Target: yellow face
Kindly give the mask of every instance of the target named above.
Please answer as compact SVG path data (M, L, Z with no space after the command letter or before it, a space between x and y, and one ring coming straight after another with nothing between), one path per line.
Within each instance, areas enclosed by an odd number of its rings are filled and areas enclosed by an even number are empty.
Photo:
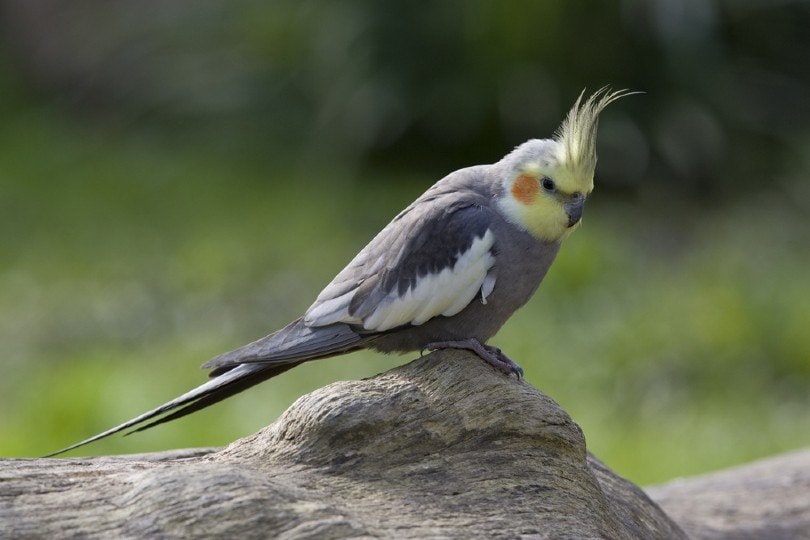
M561 166L548 163L541 165L537 163L530 163L520 169L505 186L506 191L500 201L502 209L511 220L538 238L548 241L560 241L566 237L578 226L585 200L593 188L593 176Z
M593 188L593 179L596 162L596 136L599 115L605 107L617 99L631 93L626 91L611 92L608 88L603 88L583 101L584 93L578 98L552 139L530 140L519 146L495 165L502 182L503 192L498 201L501 210L510 221L540 239L552 242L561 241L577 226L580 221L585 200Z

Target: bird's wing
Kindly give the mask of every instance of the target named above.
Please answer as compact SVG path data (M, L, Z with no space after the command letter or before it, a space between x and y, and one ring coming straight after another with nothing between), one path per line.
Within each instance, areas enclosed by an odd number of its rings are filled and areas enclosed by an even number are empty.
M343 323L354 326L360 332L381 332L405 325L420 325L437 316L451 316L461 311L480 293L483 302L495 284L495 239L490 227L494 212L489 205L473 196L465 197L456 192L434 193L428 192L398 216L326 287L303 317L304 323L312 327Z

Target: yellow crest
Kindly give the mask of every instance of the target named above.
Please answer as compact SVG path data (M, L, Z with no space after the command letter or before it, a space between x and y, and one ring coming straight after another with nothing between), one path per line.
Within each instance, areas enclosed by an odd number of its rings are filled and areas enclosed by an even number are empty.
M559 144L563 154L560 160L573 174L580 178L592 178L596 164L596 139L599 115L610 103L625 96L637 93L624 90L612 92L607 87L603 87L588 98L582 103L585 91L583 91L554 135L554 140Z

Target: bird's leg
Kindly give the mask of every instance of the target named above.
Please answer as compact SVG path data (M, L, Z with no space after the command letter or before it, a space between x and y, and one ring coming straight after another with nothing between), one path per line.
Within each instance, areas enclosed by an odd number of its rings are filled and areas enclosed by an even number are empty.
M422 351L427 350L433 351L434 350L450 348L469 350L476 353L482 359L503 373L508 375L514 373L519 379L523 377L524 373L521 367L502 352L499 348L484 344L474 338L455 341L441 341L429 343L424 346Z

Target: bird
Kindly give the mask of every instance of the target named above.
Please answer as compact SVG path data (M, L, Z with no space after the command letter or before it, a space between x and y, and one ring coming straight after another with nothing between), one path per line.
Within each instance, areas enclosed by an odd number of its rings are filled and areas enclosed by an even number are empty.
M386 354L454 348L470 350L501 373L523 377L523 369L499 349L486 343L508 319L534 295L564 241L581 222L585 202L593 190L596 161L596 137L600 113L613 101L635 92L602 88L586 98L584 89L551 138L526 140L494 164L467 167L450 173L410 204L376 235L322 291L304 314L283 328L253 342L213 358L201 366L209 371L209 381L174 399L121 424L43 457L59 455L128 429L131 434L182 417L216 403L305 362L336 356L362 349L372 349Z

